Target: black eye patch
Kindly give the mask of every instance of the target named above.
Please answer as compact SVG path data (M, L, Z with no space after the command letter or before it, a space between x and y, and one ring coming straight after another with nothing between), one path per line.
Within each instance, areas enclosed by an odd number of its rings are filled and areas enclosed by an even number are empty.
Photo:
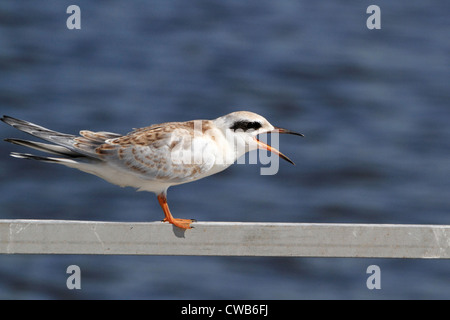
M251 122L249 121L238 121L233 124L233 126L229 128L235 131L240 129L241 130L246 131L252 129L256 130L262 127L261 123L260 123L256 121Z

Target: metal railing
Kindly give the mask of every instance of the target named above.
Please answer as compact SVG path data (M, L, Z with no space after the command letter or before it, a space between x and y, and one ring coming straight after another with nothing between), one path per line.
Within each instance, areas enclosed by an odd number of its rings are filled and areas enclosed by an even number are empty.
M183 230L166 223L158 222L140 223L56 220L0 220L0 253L5 254L104 254L127 255L177 255L230 256L271 256L294 257L350 257L383 258L419 258L446 259L450 258L450 225L355 224L277 223L205 222L196 222L192 230Z

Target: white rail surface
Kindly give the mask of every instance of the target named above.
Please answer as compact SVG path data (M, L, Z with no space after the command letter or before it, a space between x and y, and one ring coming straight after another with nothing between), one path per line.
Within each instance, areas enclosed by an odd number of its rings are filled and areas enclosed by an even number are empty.
M450 258L450 225L407 225L385 224L324 224L302 223L251 223L229 222L197 222L193 224L195 228L190 230L182 230L167 223L158 222L140 223L52 220L0 220L0 254L103 254L126 255L192 255L215 256L271 256L294 257L354 257L387 258L421 258L444 259Z

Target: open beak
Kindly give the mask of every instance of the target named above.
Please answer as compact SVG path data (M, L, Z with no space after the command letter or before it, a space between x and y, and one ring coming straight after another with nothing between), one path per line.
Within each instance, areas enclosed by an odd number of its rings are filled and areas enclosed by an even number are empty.
M260 141L256 138L254 138L257 144L258 144L258 148L261 149L269 151L277 155L281 158L285 160L294 165L296 164L286 156L276 149ZM280 133L296 135L303 137L304 137L304 135L299 133L294 132L289 130L277 127L274 127L275 129L266 133Z
M285 129L277 127L274 127L274 130L273 130L267 133L279 133L288 134L297 135L303 137L304 137L304 135L300 133L295 132Z

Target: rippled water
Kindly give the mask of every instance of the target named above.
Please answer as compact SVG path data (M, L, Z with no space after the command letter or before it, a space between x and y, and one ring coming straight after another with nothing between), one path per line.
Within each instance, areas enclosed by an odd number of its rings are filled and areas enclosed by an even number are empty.
M0 5L0 106L2 113L27 120L70 134L85 129L126 133L133 128L168 121L214 118L235 110L257 111L275 125L304 133L307 137L282 136L279 148L297 163L296 167L282 161L277 176L260 176L259 165L236 165L215 176L169 190L169 200L173 214L208 221L346 222L354 223L450 224L450 98L449 1L400 1L380 1L382 30L367 30L366 25L368 1L349 3L342 1L132 1L76 1L81 9L81 30L66 29L66 9L72 2L52 1L2 1ZM183 299L196 298L221 299L382 298L450 298L450 261L366 259L86 256L0 256L0 298L116 298ZM10 151L24 149L0 142L0 219L24 218L123 221L155 221L163 217L154 195L116 187L86 174L48 164L21 161L8 157ZM77 263L82 271L82 291L66 290L66 266ZM366 268L375 263L382 269L382 290L370 291L366 288ZM0 137L25 137L2 123Z

